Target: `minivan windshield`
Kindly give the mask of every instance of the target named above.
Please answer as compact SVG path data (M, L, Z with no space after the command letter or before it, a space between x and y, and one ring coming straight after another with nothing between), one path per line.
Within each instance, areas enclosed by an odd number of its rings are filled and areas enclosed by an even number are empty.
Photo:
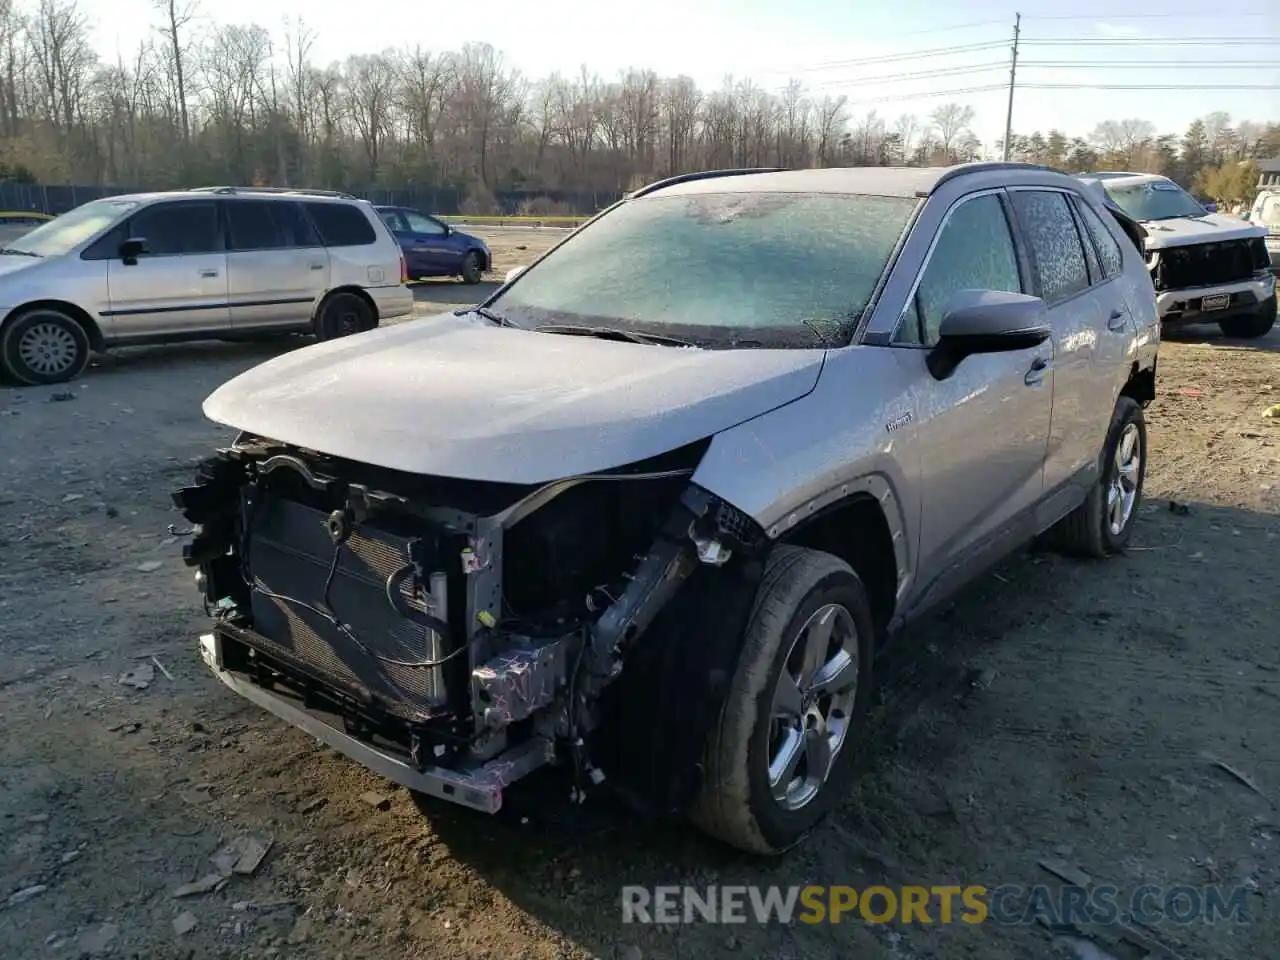
M1186 217L1204 217L1208 212L1193 197L1172 181L1162 178L1133 184L1109 180L1102 181L1104 189L1115 203L1132 218L1139 221L1152 221Z
M847 344L919 201L913 198L838 194L722 192L648 196L628 201L568 238L487 307L517 326L568 325L664 336L710 347L815 347Z
M134 200L104 199L87 203L73 209L40 226L5 246L6 250L44 257L58 256L66 253L112 224L138 204Z

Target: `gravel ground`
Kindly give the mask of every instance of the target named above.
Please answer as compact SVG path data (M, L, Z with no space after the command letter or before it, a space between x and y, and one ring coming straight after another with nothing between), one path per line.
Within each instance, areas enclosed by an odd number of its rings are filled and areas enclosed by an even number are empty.
M888 665L859 784L837 815L808 845L776 863L731 854L677 823L637 823L610 809L589 823L544 824L446 809L423 818L406 794L241 701L206 674L194 647L206 621L168 525L181 522L167 495L190 478L193 463L230 434L202 420L198 403L220 382L282 349L281 344L195 344L118 352L68 388L0 389L0 712L6 733L0 752L0 957L73 957L520 958L1026 958L1087 956L1034 925L623 926L617 904L623 883L1056 884L1038 863L1050 856L1128 891L1145 883L1246 885L1250 924L1159 926L1154 934L1185 957L1258 958L1274 954L1280 889L1279 816L1268 798L1280 793L1277 561L1280 557L1280 422L1260 415L1280 398L1280 334L1250 348L1199 337L1162 346L1158 399L1149 412L1151 455L1144 511L1129 556L1098 565L1034 554L1012 560L927 625ZM182 886L216 872L209 857L246 836L271 843L261 863L215 890L175 898ZM466 301L479 291L441 282L418 292L430 304ZM530 253L528 240L503 240L499 271Z

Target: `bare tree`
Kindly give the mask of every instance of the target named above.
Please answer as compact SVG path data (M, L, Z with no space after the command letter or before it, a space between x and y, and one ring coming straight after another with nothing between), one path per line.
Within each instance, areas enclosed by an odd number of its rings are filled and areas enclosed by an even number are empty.
M937 149L950 161L958 156L957 146L968 139L969 129L975 115L973 107L948 102L936 108L930 114L931 127L937 138Z
M188 95L186 79L187 47L184 41L185 30L197 14L196 0L190 0L184 3L179 0L153 0L154 5L163 13L164 21L159 30L164 37L172 70L173 84L173 98L175 102L181 136L184 143L189 140L190 128L188 109Z

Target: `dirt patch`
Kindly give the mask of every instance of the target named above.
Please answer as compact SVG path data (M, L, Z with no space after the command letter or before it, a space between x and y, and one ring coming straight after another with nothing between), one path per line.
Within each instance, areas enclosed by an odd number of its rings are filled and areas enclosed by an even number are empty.
M1052 856L1126 891L1147 883L1246 886L1253 924L1161 926L1156 933L1187 956L1253 959L1273 952L1280 878L1273 797L1280 795L1280 657L1276 645L1280 521L1280 423L1260 415L1280 398L1280 335L1260 349L1202 340L1163 345L1158 399L1148 413L1152 448L1145 509L1128 557L1097 565L1037 554L1011 561L937 618L892 657L863 758L865 774L837 817L802 849L775 864L733 855L678 824L636 823L610 810L589 823L522 820L520 806L496 820L446 808L424 819L403 793L224 691L203 669L194 644L206 621L168 525L182 522L167 500L198 458L231 435L201 419L199 401L227 377L281 350L281 345L200 344L119 352L68 389L0 390L0 709L0 871L15 902L0 909L0 956L19 958L103 953L145 957L528 957L1013 958L1075 955L1038 925L623 927L617 903L623 883L1053 884L1038 862ZM211 860L229 841L269 846L254 870L228 874ZM360 799L371 790L391 796L388 810ZM1248 777L1262 796L1215 760Z

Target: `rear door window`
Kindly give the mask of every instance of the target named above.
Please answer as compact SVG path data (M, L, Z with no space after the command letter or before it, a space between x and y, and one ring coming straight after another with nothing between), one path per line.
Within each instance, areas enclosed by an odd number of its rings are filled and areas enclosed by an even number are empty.
M128 231L131 237L146 239L148 246L148 256L161 256L223 252L224 242L216 200L194 200L156 203L141 210L131 218Z
M1097 214L1083 200L1077 199L1074 204L1096 251L1104 279L1110 279L1122 273L1122 253L1118 243Z
M1088 288L1090 283L1083 246L1065 194L1057 191L1021 190L1012 192L1013 203L1027 239L1042 298L1051 306Z
M408 228L401 213L396 210L383 210L378 213L385 224L393 233L406 232Z
M330 247L370 245L376 242L377 235L362 211L350 203L313 202L304 203L307 212L319 233L323 244Z
M231 200L226 202L232 250L244 251L318 246L318 238L297 204L289 201Z

